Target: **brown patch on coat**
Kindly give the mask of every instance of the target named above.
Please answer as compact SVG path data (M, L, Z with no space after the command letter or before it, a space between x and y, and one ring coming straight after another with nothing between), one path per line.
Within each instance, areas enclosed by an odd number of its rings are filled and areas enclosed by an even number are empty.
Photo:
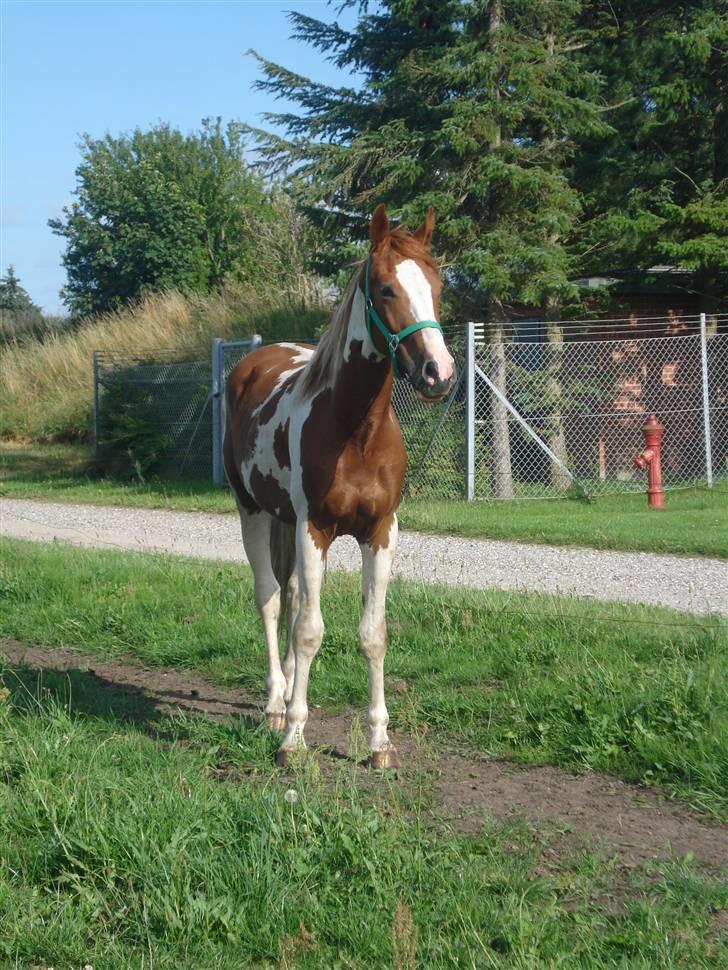
M276 414L280 401L284 395L290 393L296 385L299 373L297 372L288 377L277 391L271 395L260 410L258 416L258 421L260 425L267 424ZM299 366L299 370L306 366L302 362Z
M289 438L290 416L284 424L279 424L274 433L273 446L274 455L280 468L291 468L290 452L289 445Z
M301 440L301 459L303 467L303 487L313 528L312 537L320 549L321 536L331 541L338 535L351 534L360 542L370 542L384 519L389 522L399 503L406 466L406 457L398 421L391 406L392 376L388 361L373 362L363 357L361 341L350 344L350 359L342 363L337 384L320 392L312 402L310 413L303 425Z
M250 472L250 487L257 505L268 513L289 524L295 524L296 520L295 514L288 491L282 486L271 472L264 476L255 465Z
M369 544L372 550L375 554L384 549L389 548L390 536L390 532L394 518L394 513L388 517L382 520L375 531L372 535Z

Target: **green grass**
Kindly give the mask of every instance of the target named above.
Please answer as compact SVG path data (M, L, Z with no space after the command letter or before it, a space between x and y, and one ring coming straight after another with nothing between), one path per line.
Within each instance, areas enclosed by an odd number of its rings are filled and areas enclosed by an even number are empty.
M176 481L123 482L97 476L94 468L93 449L86 445L56 444L23 444L0 440L0 497L135 507L218 513L232 513L236 511L234 501L228 489L215 486L210 482Z
M272 740L260 727L211 725L203 720L167 719L152 725L111 712L100 691L94 715L75 710L62 679L34 682L31 672L4 672L5 690L0 697L0 959L3 967L124 970L134 967L202 970L360 968L421 968L494 967L530 970L535 967L720 968L728 957L728 949L718 934L715 914L728 905L725 886L687 860L645 866L626 874L617 864L582 851L558 851L559 835L515 825L487 824L479 838L465 839L435 825L427 810L427 777L409 791L382 778L371 795L357 788L355 769L342 765L333 781L323 785L313 760L284 780L271 768ZM290 785L299 795L295 804L283 797Z
M701 808L724 816L728 810L728 632L725 622L659 610L532 595L446 590L395 582L389 596L390 649L386 666L388 678L404 679L408 689L388 696L394 723L429 723L439 738L525 763L549 763L569 768L606 770L631 781L662 785ZM249 570L240 567L114 552L97 552L0 540L0 635L42 644L71 646L103 656L129 654L146 663L200 670L224 683L262 690L265 678L262 640L252 600ZM331 708L366 704L366 671L355 644L360 597L357 577L328 574L323 601L326 635L311 677L310 701Z
M529 500L506 502L490 502L404 501L400 514L402 528L428 532L563 545L584 546L602 549L632 550L728 558L728 488L725 484L720 488L671 491L667 493L665 510L661 511L647 509L645 494L603 496L589 503L573 500Z
M647 510L645 495L618 495L602 497L589 504L574 500L530 500L507 502L478 502L405 500L399 512L402 528L429 532L542 543L670 553L728 558L728 492L723 485L712 490L696 489L668 492L665 511ZM20 445L0 441L0 497L35 499L223 513L234 513L235 505L228 491L206 482L180 482L158 481L122 483L93 476L92 453L87 446L49 445Z

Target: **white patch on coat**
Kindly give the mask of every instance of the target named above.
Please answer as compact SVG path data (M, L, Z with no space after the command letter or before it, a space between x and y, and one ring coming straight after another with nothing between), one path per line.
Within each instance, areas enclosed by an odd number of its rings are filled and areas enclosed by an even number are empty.
M313 354L315 349L294 343L284 342L277 345L284 348L296 351L297 355L292 362L295 365L300 365L308 362Z
M414 322L432 321L436 319L431 287L423 270L413 259L406 259L396 265L395 270L398 281L407 294ZM448 380L454 373L454 361L447 349L442 333L435 328L426 328L420 331L426 352L436 362L441 380Z
M380 360L384 355L378 351L369 334L364 293L358 286L353 297L348 324L346 346L344 352L344 360L348 362L351 358L351 347L354 342L362 342L361 354L366 359Z
M397 545L398 529L397 518L394 514L390 527L387 546L383 546L375 552L368 544L361 544L362 564L362 587L364 607L359 627L360 648L367 661L369 676L369 710L368 714L369 744L372 751L386 751L391 747L386 728L389 720L384 693L384 661L387 645L385 610L387 589Z
M291 451L291 440L296 412L301 407L295 392L296 386L294 382L279 399L274 413L270 420L257 426L257 432L253 454L242 462L240 468L240 475L246 489L252 493L251 474L255 467L263 477L271 475L281 488L287 492L293 502L291 478L291 468L281 467L275 453L275 434L280 425L291 419L289 426L289 451ZM299 348L305 357L288 369L281 372L271 392L253 411L253 417L257 419L272 397L278 393L289 378L300 371L313 353L307 348ZM273 510L275 514L280 514L282 508L278 507Z

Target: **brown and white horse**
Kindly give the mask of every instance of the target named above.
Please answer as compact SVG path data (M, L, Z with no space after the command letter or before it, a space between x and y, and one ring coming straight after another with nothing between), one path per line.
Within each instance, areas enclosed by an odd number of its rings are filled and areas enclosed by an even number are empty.
M369 739L373 767L395 767L400 762L387 734L388 716L384 698L383 667L386 650L385 598L398 536L397 511L407 462L399 425L391 404L394 368L405 374L423 401L441 401L452 385L455 369L437 321L441 283L429 246L435 219L431 210L416 233L390 228L384 205L377 208L372 218L370 257L356 272L318 347L288 343L265 346L242 359L228 379L224 464L239 507L244 545L254 576L256 602L262 618L268 653L268 697L266 711L269 727L285 732L276 760L285 765L292 750L305 746L303 735L308 715L307 692L310 666L324 635L320 596L326 553L336 536L352 535L361 547L364 608L359 628L360 648L369 665ZM278 638L282 590L287 597L288 625L287 653L281 667Z

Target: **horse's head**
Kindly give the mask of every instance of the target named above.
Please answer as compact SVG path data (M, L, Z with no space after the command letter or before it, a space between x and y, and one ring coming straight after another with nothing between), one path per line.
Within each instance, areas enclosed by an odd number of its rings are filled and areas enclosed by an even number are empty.
M441 400L450 389L455 377L454 361L447 348L438 322L441 285L438 271L429 249L434 223L434 215L431 207L421 227L411 234L399 228L391 230L384 205L379 205L373 214L370 232L372 249L363 269L362 287L366 297L367 326L374 344L381 353L391 355L393 368L407 377L421 399L430 402Z

